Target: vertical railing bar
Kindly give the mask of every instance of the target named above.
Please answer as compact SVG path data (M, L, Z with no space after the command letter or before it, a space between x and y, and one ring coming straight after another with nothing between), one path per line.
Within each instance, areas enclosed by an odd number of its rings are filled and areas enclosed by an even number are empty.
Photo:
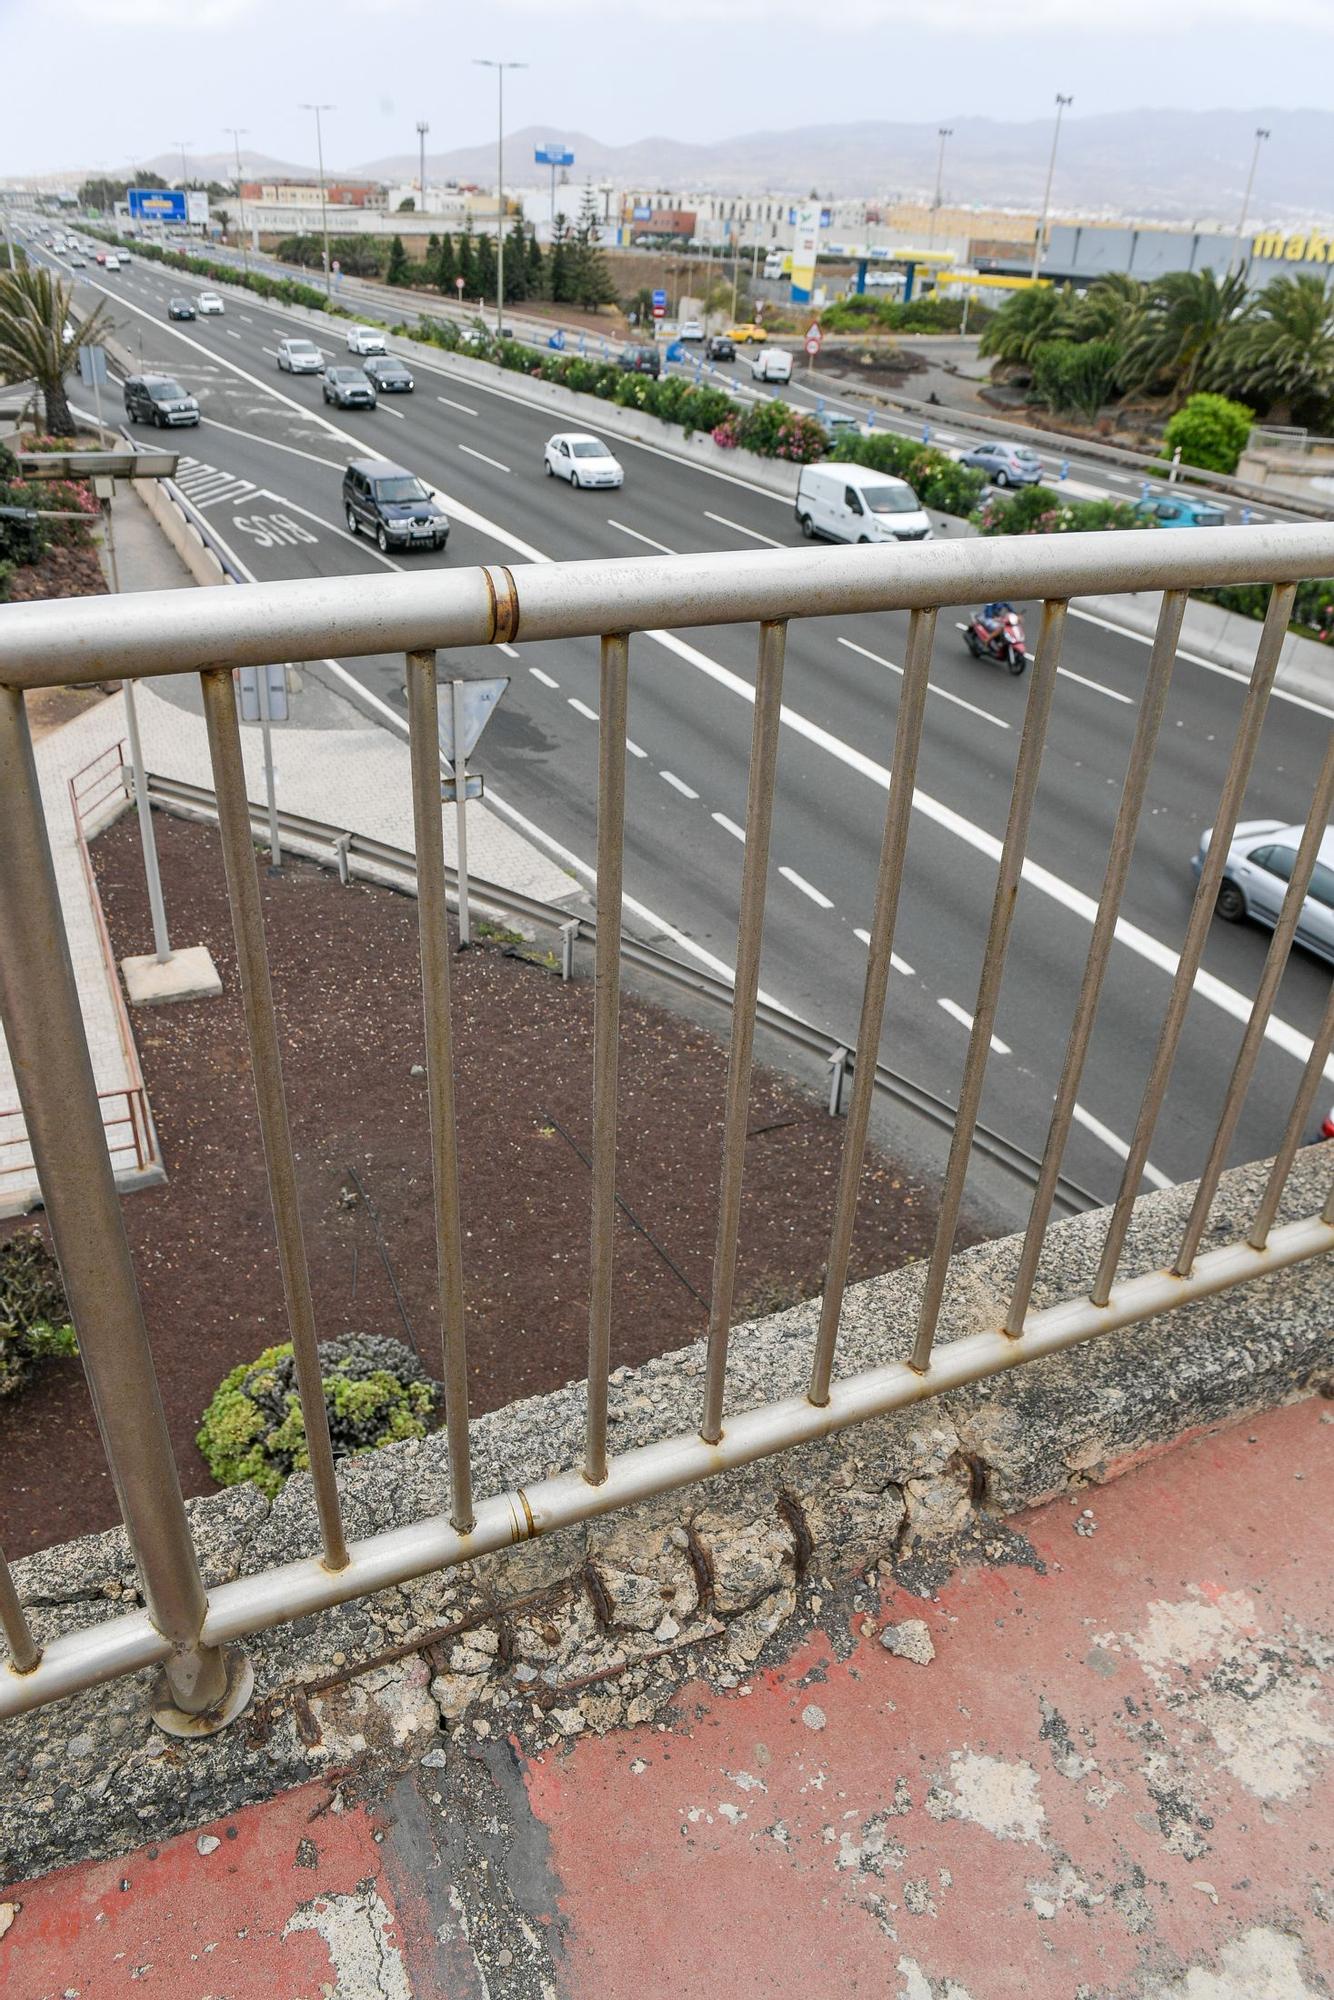
M1016 1338L1022 1332L1069 1135L1134 848L1177 651L1187 599L1185 592L1164 593L1135 731L1090 942L1087 961L1072 1022L1056 1098L1003 1330Z
M443 837L436 653L428 649L407 653L406 664L419 930L435 1216L438 1304L442 1332L452 1523L460 1534L469 1532L474 1521L470 1452L467 1355L457 1130L453 1063L450 958Z
M711 1293L702 1435L706 1442L717 1443L722 1429L728 1343L733 1307L766 888L778 747L781 730L781 698L787 624L767 621L760 626L738 925L738 937L724 1116L723 1151Z
M1226 1161L1301 916L1305 898L1334 801L1334 734L1331 730L1289 883L1225 1094L1223 1106L1204 1170L1200 1177L1173 1270L1180 1277L1190 1273Z
M1273 1160L1265 1188L1246 1238L1252 1248L1263 1249L1268 1240L1297 1150L1301 1144L1313 1103L1334 1043L1334 988L1332 984L1326 1007L1299 1085L1280 1145Z
M219 1649L198 1644L207 1607L150 1349L96 1088L44 817L23 698L16 689L0 689L0 1011L31 1152L53 1237L101 1438L152 1623L174 1649L166 1671L179 1706L197 1712L213 1706L227 1691L227 1668Z
M967 1054L955 1118L939 1216L909 1366L922 1373L928 1365L952 1255L1001 988L1056 679L1067 608L1063 601L1047 600L1042 606L1042 621L1015 774Z
M267 956L250 815L231 671L211 668L200 675L225 872L251 1056L254 1087L294 1361L326 1568L337 1572L349 1561L339 1502L327 1411L322 1387L314 1313L302 1226L295 1163L282 1078L279 1040Z
M833 1209L822 1304L808 1396L819 1407L828 1401L872 1104L908 836L930 669L936 614L934 608L911 615L871 925L850 1098Z
M1097 1306L1108 1302L1194 985L1213 918L1218 889L1252 767L1295 596L1295 585L1282 585L1272 590L1205 860L1150 1069L1144 1088L1137 1121L1090 1297Z
M600 675L594 1017L593 1181L590 1244L589 1359L584 1476L591 1485L601 1484L607 1476L607 1421L614 1250L620 964L624 834L626 735L628 716L628 635L621 633L602 637Z
M42 1649L38 1646L18 1597L11 1571L4 1552L0 1549L0 1628L3 1632L9 1653L11 1670L19 1674L27 1674L39 1664Z

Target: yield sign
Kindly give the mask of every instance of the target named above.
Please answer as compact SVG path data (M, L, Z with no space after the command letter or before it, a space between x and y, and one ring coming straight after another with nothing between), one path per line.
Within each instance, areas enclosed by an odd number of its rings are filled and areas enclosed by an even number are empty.
M460 705L463 719L461 753L465 766L491 716L510 684L510 676L492 679L459 681ZM455 762L453 683L444 683L441 690L449 689L451 698L440 700L438 712L439 751L452 768Z

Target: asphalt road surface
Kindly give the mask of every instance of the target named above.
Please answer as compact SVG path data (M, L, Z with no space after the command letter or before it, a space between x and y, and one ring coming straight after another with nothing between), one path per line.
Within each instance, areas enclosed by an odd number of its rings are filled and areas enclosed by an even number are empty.
M119 273L74 272L79 306L109 300L121 340L146 368L172 372L201 399L202 426L176 434L182 487L257 579L476 564L798 545L790 503L646 447L618 444L627 482L618 492L578 492L543 476L542 445L555 425L499 375L494 390L413 358L417 389L370 412L325 411L318 379L277 372L276 340L309 324L260 302L228 297L225 315L176 326L164 318L168 295L202 289L196 281L140 261ZM762 984L770 996L842 1038L855 1034L907 628L906 615L801 620L790 626ZM1042 1148L1130 746L1149 648L1133 635L1076 614L1070 618L1046 751L983 1106L984 1120L1035 1154ZM882 1059L945 1098L957 1095L1029 684L970 659L956 625L963 611L940 614ZM629 924L729 970L733 957L757 636L753 628L729 627L633 640L625 882ZM1114 1194L1194 890L1188 859L1212 817L1244 690L1238 674L1184 654L1176 671L1065 1170L1104 1199ZM585 641L535 644L449 660L447 671L514 676L482 746L489 797L587 880L595 850L598 647ZM1201 1167L1269 937L1263 930L1215 923L1150 1158L1155 1182L1188 1178ZM343 526L339 479L350 456L393 457L437 487L454 522L448 552L384 556ZM1273 1151L1330 988L1328 967L1294 953L1231 1154L1237 1162ZM1243 817L1302 817L1334 709L1280 692L1273 700ZM401 659L335 662L388 728L404 715Z

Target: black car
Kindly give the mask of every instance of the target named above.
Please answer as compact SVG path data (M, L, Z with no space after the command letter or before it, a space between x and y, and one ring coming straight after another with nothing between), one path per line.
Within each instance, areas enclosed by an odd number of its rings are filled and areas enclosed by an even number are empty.
M354 535L363 529L373 535L382 553L393 547L429 547L438 550L445 548L449 533L449 520L431 491L416 475L384 459L352 460L344 473L342 489L345 516L349 532Z
M174 296L169 300L168 309L168 315L171 320L194 321L197 316L194 303L186 297Z
M725 335L714 335L709 338L706 345L706 354L709 359L717 361L732 361L736 359L736 348L734 342Z
M161 427L196 426L200 421L199 403L173 378L153 375L127 377L123 390L125 414L132 421L148 422Z
M382 355L369 357L363 364L363 370L377 391L389 393L411 393L414 389L414 378L405 363L395 356Z
M617 365L624 371L646 374L656 378L661 374L661 358L657 345L630 345L620 351Z
M325 370L323 380L323 398L326 404L332 402L341 407L359 407L375 408L377 400L375 385L359 367L331 365Z

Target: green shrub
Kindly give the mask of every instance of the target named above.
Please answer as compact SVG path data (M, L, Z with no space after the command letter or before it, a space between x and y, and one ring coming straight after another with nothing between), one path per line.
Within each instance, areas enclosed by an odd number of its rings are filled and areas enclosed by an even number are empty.
M1228 474L1234 472L1247 442L1254 415L1249 407L1220 395L1199 393L1189 397L1183 407L1172 416L1164 431L1164 443L1169 457L1180 446L1183 463Z
M1033 398L1046 404L1054 413L1079 416L1091 423L1114 392L1122 352L1118 341L1108 338L1078 341L1062 338L1041 342L1033 349L1032 372Z
M16 1233L0 1245L0 1398L19 1393L41 1361L78 1353L59 1266L37 1230Z
M820 321L825 333L907 332L912 333L957 333L961 327L963 311L963 298L932 295L905 301L867 293L837 301L820 311ZM992 315L991 309L973 301L969 309L969 329L979 333Z
M213 1476L222 1486L251 1481L272 1498L291 1474L310 1467L306 1433L298 1395L292 1346L287 1344L266 1349L253 1362L236 1367L222 1380L203 1417L196 1440ZM319 1344L321 1379L335 1457L375 1450L392 1442L424 1436L443 1396L440 1387L425 1373L415 1355L403 1343L378 1334L352 1334Z
M1040 485L1025 488L1005 500L992 493L974 516L983 535L1080 532L1124 528L1150 528L1157 525L1151 518L1140 517L1131 502L1111 500L1085 501L1063 498L1058 492Z
M966 467L941 450L884 430L867 435L843 434L829 456L838 461L862 464L908 481L925 507L964 518L969 517L979 502L986 485L985 475Z

